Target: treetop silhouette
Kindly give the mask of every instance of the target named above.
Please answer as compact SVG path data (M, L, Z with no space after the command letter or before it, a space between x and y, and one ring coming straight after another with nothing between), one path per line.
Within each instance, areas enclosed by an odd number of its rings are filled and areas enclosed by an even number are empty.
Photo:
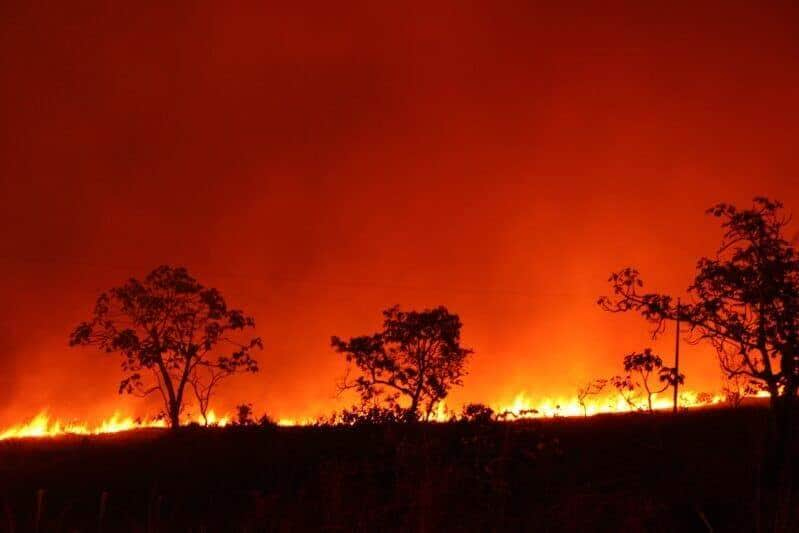
M204 287L182 267L159 266L141 281L132 278L122 285L101 294L97 300L92 319L78 325L70 335L70 346L92 345L107 353L119 353L122 357L121 365L123 376L118 391L144 397L157 392L162 396L165 414L173 428L179 426L181 413L185 403L187 385L191 385L196 393L201 412L205 415L214 388L225 378L237 372L258 372L258 363L252 356L252 350L263 348L261 338L244 336L244 331L255 326L254 319L240 310L230 309L218 289Z
M629 390L639 389L643 391L646 397L648 411L653 413L653 396L662 392L678 383L683 385L685 378L684 374L678 373L675 368L664 366L662 358L653 352L651 348L647 348L640 352L633 352L625 356L623 360L623 366L627 375L627 379L616 377L612 380L617 389L620 383ZM657 375L658 380L661 384L659 388L655 383L649 383L653 373Z
M371 335L355 337L345 341L335 335L331 340L332 347L338 352L345 355L347 362L355 366L359 374L351 382L348 375L340 386L340 391L352 389L359 393L362 406L381 405L400 413L407 420L418 420L422 415L428 417L438 403L446 397L451 387L462 384L462 378L465 374L465 364L473 350L462 347L460 342L461 322L457 314L451 313L443 306L421 311L402 311L397 305L383 312L384 319L382 331Z
M673 297L665 294L642 292L643 282L637 270L626 268L610 276L613 296L600 298L599 305L611 312L637 312L654 324L653 336L661 334L666 321L680 318L691 330L691 342L709 341L716 349L722 369L730 377L744 375L770 394L775 405L780 397L788 401L796 395L798 386L797 361L799 354L799 258L794 247L784 238L784 231L791 219L782 213L782 203L758 196L750 208L741 209L729 204L719 204L708 210L709 214L720 219L724 234L716 255L699 259L695 276L687 291L694 301L677 305Z

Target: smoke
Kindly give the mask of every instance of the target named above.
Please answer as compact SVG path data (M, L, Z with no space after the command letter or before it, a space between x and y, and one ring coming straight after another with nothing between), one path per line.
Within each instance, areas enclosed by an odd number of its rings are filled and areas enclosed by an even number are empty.
M604 316L594 305L610 271L631 264L639 266L652 286L665 291L684 290L697 257L714 251L719 232L701 211L719 200L743 201L762 193L799 206L795 149L797 126L794 8L728 7L720 20L715 9L628 7L623 16L597 4L580 13L564 7L461 6L358 6L338 3L309 9L261 6L145 7L3 5L1 18L0 149L0 274L2 278L0 396L11 412L61 408L77 416L124 408L152 409L117 396L118 358L65 346L70 329L88 316L98 293L162 264L184 265L205 284L219 288L231 304L254 315L265 344L260 373L226 383L219 398L222 409L248 400L278 416L300 418L330 411L343 363L328 347L329 336L367 333L378 329L381 309L393 304L421 307L444 304L464 318L464 342L477 350L464 386L451 400L509 401L522 390L533 396L568 394L586 379L615 372L619 355L648 344L647 326L634 318ZM702 351L685 355L689 387L711 388L719 378L715 361Z
M19 342L13 338L14 331L8 324L8 322L2 321L0 326L0 354L4 355L0 360L0 406L6 406L10 404L16 393L16 386L17 382L15 378L17 370L17 359L12 355L19 352L21 346Z

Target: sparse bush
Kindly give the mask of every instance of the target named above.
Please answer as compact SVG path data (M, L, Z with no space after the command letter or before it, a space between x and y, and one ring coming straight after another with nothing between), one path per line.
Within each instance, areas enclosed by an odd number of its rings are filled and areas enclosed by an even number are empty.
M628 405L634 409L639 409L636 400L637 393L641 392L645 397L648 411L653 413L653 404L652 399L654 395L663 392L670 387L684 383L685 378L684 374L679 373L673 368L664 366L662 358L653 352L651 348L647 348L642 352L633 352L624 357L623 364L626 375L611 377L611 382ZM660 388L655 388L649 381L652 374L656 374L661 384Z
M237 413L236 424L240 426L251 426L255 424L255 421L253 417L253 413L252 404L241 404L237 406Z
M637 389L635 384L629 375L625 376L613 376L610 380L610 382L617 391L620 396L631 409L636 410L641 409L637 402Z
M462 408L461 421L480 423L487 423L494 420L494 411L489 407L480 403L469 403Z
M277 427L278 423L267 414L263 414L257 421L257 425L262 428L273 428Z
M755 395L762 387L759 383L754 381L748 376L744 374L738 374L728 375L724 373L724 384L722 388L722 392L725 396L725 400L732 408L738 408L746 397Z
M369 425L379 425L400 423L405 421L405 414L401 409L394 407L384 407L380 406L364 407L356 406L350 409L345 409L333 415L334 424L338 424L358 426Z
M587 410L586 399L590 396L600 394L608 383L608 379L595 379L582 388L578 389L577 395L578 403L582 408L585 416L587 417Z

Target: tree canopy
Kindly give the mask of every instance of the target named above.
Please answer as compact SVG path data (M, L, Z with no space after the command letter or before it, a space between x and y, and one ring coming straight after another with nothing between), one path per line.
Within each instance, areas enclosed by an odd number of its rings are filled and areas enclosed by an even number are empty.
M182 267L159 266L141 281L132 278L122 285L101 294L97 300L92 319L79 324L70 335L70 346L87 345L95 346L105 353L120 353L123 374L118 392L146 396L158 392L163 400L164 412L172 427L178 427L185 402L186 387L189 383L195 391L200 409L204 415L213 390L222 379L237 372L257 372L259 363L252 357L252 350L263 348L260 337L248 337L243 332L255 326L254 319L240 310L230 309L218 289L204 287Z
M613 312L636 311L655 325L654 334L662 333L665 321L678 318L690 325L692 342L708 341L715 347L722 368L729 378L742 375L769 392L775 403L778 397L793 398L798 391L797 356L799 352L799 256L783 234L791 218L783 214L781 203L758 196L750 208L742 209L723 203L709 209L708 213L720 220L724 235L715 256L700 258L694 279L688 288L690 301L679 304L668 294L643 292L643 282L637 270L627 268L611 275L612 296L599 299L601 307Z
M331 341L332 347L357 369L358 374L351 382L348 374L341 386L341 390L354 389L359 393L362 405L382 405L403 413L403 418L416 420L423 416L429 416L436 405L446 397L451 387L462 384L462 378L465 374L465 363L473 351L461 346L460 339L462 324L457 314L451 313L443 306L421 311L402 311L397 305L383 312L384 319L382 331L375 334L350 338L346 341L334 336Z
M661 393L678 383L683 385L685 376L672 367L664 366L662 358L653 352L651 348L647 348L640 352L633 352L625 356L623 360L623 366L628 378L623 382L643 391L646 397L648 410L653 411L652 395ZM659 389L655 384L650 384L650 378L654 372L660 383ZM614 378L615 383L619 383L618 378Z

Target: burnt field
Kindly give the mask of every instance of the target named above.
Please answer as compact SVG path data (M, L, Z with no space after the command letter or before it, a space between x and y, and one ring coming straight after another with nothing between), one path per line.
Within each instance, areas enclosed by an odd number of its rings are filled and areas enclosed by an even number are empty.
M761 408L698 411L672 415L619 415L502 423L460 423L399 426L272 428L236 427L221 429L187 428L173 434L166 431L146 430L107 436L0 442L1 508L0 529L8 531L110 531L284 531L307 530L348 531L406 530L671 531L754 531L759 500L768 496L758 488L767 413Z

